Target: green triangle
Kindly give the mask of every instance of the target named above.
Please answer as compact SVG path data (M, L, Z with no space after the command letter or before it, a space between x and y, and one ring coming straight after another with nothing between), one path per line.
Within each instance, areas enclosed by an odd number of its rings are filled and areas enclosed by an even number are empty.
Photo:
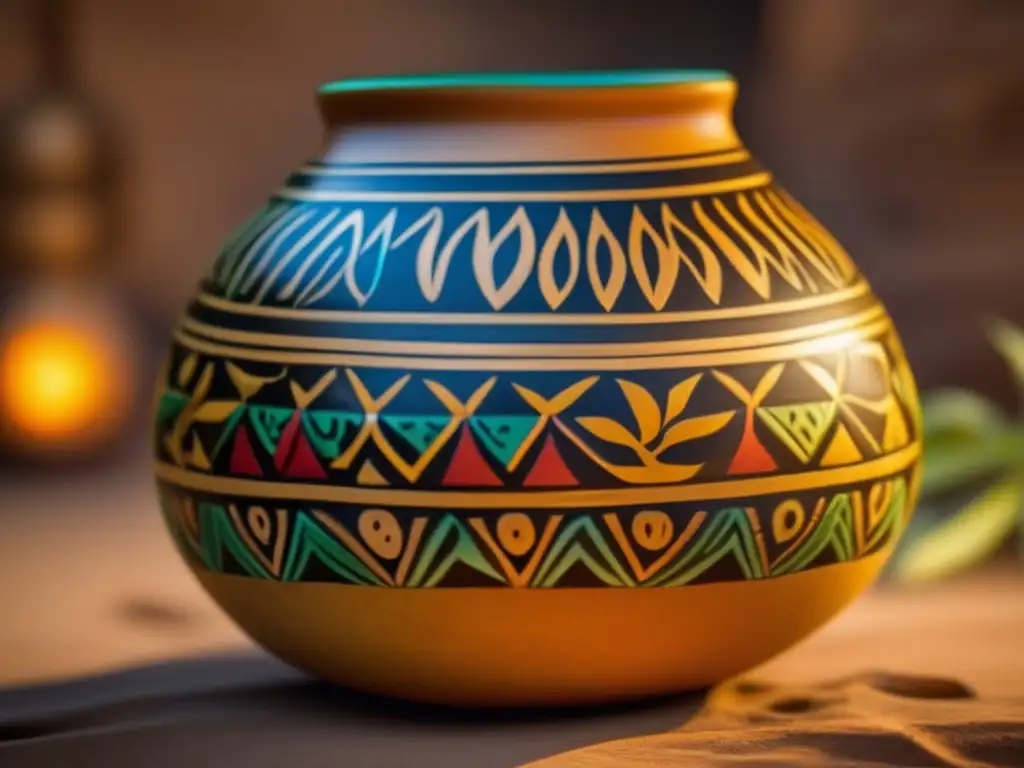
M778 438L802 461L806 463L815 454L834 418L837 406L834 401L789 405L767 406L756 408L756 413Z
M593 519L589 517L580 517L565 527L551 545L534 577L532 585L543 587L555 587L558 581L575 563L580 562L599 579L610 586L634 586L634 581L616 557L597 527ZM596 551L596 555L583 545L588 541Z
M282 581L301 581L310 561L314 557L342 580L356 584L381 586L380 579L361 561L327 531L301 511L296 516L289 549L282 572Z
M733 555L746 578L752 579L765 577L755 536L745 509L734 507L718 510L713 513L699 531L697 536L674 563L659 573L644 586L654 587L682 586L691 582L726 556Z
M470 426L483 444L503 465L507 466L526 437L534 427L540 417L536 415L489 415L470 417Z
M827 547L831 546L840 562L852 559L855 549L853 538L853 518L854 512L849 493L840 493L833 497L826 509L818 525L804 543L783 562L777 565L772 575L780 575L801 571L817 558Z
M461 562L481 573L504 584L507 580L496 571L477 546L470 532L458 519L451 515L446 515L423 546L418 560L407 583L408 587L432 587L438 584L456 562ZM444 546L453 532L455 536L455 544L452 548ZM441 551L445 552L444 557L438 557Z
M290 408L258 405L249 406L250 421L258 439L268 453L272 455L276 452L277 445L284 427L294 411Z
M350 426L357 428L363 423L363 413L340 411L305 411L302 415L302 419L308 439L316 452L325 459L335 459L341 452L342 446L346 441Z
M255 578L272 579L273 577L259 561L241 538L235 528L231 523L226 508L220 505L206 502L199 504L198 512L204 563L206 567L215 572L223 572L223 553L226 549L249 575Z
M422 453L433 444L439 434L450 421L452 417L440 416L415 416L381 415L381 421L404 438L418 453Z
M190 400L187 394L174 390L165 390L161 396L158 403L156 416L157 422L161 424L167 420L173 419L178 416Z

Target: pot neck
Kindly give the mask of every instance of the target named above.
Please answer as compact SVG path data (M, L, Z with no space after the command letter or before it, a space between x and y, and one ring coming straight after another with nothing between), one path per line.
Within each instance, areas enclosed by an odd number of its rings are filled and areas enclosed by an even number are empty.
M568 160L695 154L735 148L741 144L731 120L737 85L727 73L684 70L654 71L482 75L441 75L342 81L321 86L317 95L328 134L328 162L365 162Z

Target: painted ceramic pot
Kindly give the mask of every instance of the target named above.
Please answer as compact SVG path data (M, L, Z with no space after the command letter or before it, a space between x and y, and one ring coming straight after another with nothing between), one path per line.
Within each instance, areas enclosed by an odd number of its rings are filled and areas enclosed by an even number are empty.
M175 334L156 410L156 471L165 518L182 553L210 594L256 641L289 662L342 684L410 699L480 705L568 704L630 698L711 684L777 654L828 620L874 579L906 522L917 490L920 424L914 382L890 319L842 247L750 157L731 125L735 83L723 73L640 72L611 74L455 76L340 82L319 90L329 137L322 155L298 169L224 247Z

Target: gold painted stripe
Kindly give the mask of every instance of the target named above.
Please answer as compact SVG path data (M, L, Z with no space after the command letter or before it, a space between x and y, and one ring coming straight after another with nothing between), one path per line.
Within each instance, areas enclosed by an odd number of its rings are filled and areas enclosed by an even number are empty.
M455 358L409 357L260 349L237 347L203 341L180 331L175 334L176 341L191 350L225 358L284 364L302 364L367 368L387 368L407 370L530 371L560 370L567 371L622 371L653 370L719 366L794 359L810 355L834 353L862 340L876 337L889 330L892 325L886 316L875 322L846 332L791 344L748 349L653 357L589 358Z
M632 325L715 321L767 316L817 309L857 298L868 293L870 289L866 281L860 280L852 286L830 293L778 302L729 308L670 312L581 314L538 313L534 314L495 313L387 312L352 310L305 310L240 303L205 293L199 294L197 302L216 310L252 317L264 317L299 321L353 323L468 325Z
M275 195L279 198L313 202L380 202L389 203L412 202L430 203L459 202L600 201L618 201L669 198L723 193L767 186L773 177L767 171L724 180L666 187L651 187L628 189L617 189L507 192L503 191L451 192L395 192L307 190L289 187L280 188Z
M306 350L376 354L383 352L421 356L445 356L468 357L490 356L505 357L633 357L649 355L692 353L758 347L804 340L853 328L883 316L886 311L879 303L848 317L778 331L730 336L668 341L611 343L576 343L556 344L429 342L298 336L260 333L220 328L186 317L181 324L183 329L219 341L259 347L280 347Z
M319 502L332 502L388 508L413 507L432 509L541 509L592 508L731 499L771 494L795 492L849 484L898 474L912 466L919 458L920 445L913 444L894 453L855 465L784 475L724 480L699 483L606 489L548 491L459 491L415 490L284 483L215 476L197 473L162 462L156 462L155 471L159 479L188 490L253 498Z
M751 160L751 154L745 150L735 150L712 155L668 160L640 160L633 162L607 163L552 164L532 166L502 165L479 166L456 168L449 166L419 166L411 168L392 167L388 168L341 167L325 168L309 165L302 166L297 173L322 176L435 176L512 175L571 174L659 171L723 165Z

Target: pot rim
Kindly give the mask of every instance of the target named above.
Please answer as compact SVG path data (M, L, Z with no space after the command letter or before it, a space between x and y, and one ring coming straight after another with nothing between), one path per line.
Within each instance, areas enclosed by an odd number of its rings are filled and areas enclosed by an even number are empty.
M616 70L481 72L458 72L394 75L341 79L322 84L316 92L322 95L351 92L471 89L556 89L643 87L690 84L702 84L734 81L732 75L724 70L702 69L637 69L633 70Z

